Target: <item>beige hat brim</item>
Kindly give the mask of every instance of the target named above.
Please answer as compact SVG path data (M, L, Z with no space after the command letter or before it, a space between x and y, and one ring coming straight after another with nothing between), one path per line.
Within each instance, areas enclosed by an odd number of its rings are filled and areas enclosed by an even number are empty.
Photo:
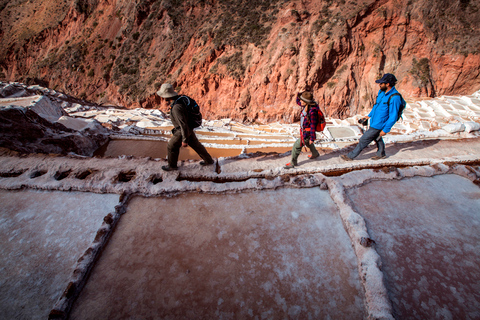
M178 93L174 91L172 92L161 92L161 90L159 90L158 92L157 90L157 95L158 95L163 98L170 98L178 96Z
M314 100L310 100L306 99L301 96L300 95L300 99L306 103L309 104L315 104Z

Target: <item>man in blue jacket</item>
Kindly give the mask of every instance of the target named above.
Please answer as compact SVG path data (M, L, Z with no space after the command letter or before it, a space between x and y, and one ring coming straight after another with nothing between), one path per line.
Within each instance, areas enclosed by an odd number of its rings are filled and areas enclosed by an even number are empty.
M397 81L394 75L387 73L380 79L375 81L380 87L376 101L376 102L368 116L362 119L365 124L370 118L370 126L368 130L364 132L363 136L359 140L359 142L355 149L346 155L341 155L342 160L350 161L357 157L363 149L369 145L373 141L375 141L377 148L377 154L370 159L377 160L382 159L386 157L385 150L385 145L382 137L387 134L398 119L398 115L399 109L402 103L402 98L394 87Z

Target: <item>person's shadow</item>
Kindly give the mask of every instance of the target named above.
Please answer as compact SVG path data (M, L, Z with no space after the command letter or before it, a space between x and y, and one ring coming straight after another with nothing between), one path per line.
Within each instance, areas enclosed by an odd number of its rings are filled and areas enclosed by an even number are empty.
M272 152L264 152L258 151L256 152L251 154L250 157L251 159L256 158L255 161L259 162L271 160L274 160L288 156L291 154L291 151L288 151L284 153Z
M433 139L431 140L419 140L411 142L399 142L387 145L385 149L387 156L387 157L392 156L396 154L400 151L404 152L405 151L414 151L423 149L428 148L435 145L441 141L440 139ZM376 148L377 147L373 146L374 152L376 152Z

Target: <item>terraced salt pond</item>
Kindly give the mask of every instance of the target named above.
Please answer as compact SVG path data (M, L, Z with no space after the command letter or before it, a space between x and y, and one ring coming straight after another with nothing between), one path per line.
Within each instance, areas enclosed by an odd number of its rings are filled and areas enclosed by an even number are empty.
M114 139L102 147L95 152L94 156L105 157L133 156L138 157L163 158L167 158L167 141L159 140L120 139ZM291 146L267 147L261 145L265 143L261 141L254 141L249 145L249 141L235 140L206 140L200 139L201 142L205 144L208 151L214 158L227 157L232 157L237 156L243 153L254 153L258 152L271 153L284 153L291 150ZM180 149L179 160L200 160L200 158L192 148L188 147ZM222 148L209 147L209 145L221 145Z
M349 238L337 213L337 207L326 190L311 188L209 195L193 194L170 198L133 198L85 288L72 311L70 319L130 319L133 312L138 319L254 319L260 316L265 319L364 319L364 295L356 264L357 260Z
M285 134L272 134L241 127L235 131L228 132L210 131L202 129L196 130L197 138L204 144L208 151L214 158L227 157L233 157L241 154L261 152L268 153L283 153L290 151L297 136ZM128 156L158 158L167 158L167 142L173 135L170 133L171 127L148 128L147 134L140 136L114 136L108 143L97 150L94 155L100 157L111 157ZM188 147L180 150L179 160L200 160L200 158L192 148Z
M138 157L163 158L167 158L167 142L160 140L142 140L116 139L110 141L108 144L102 147L95 152L94 156L105 157L133 156ZM208 152L214 157L223 157L236 156L241 153L242 149L229 149L207 148ZM180 151L179 160L199 160L201 159L194 150L189 147L187 148L181 148Z

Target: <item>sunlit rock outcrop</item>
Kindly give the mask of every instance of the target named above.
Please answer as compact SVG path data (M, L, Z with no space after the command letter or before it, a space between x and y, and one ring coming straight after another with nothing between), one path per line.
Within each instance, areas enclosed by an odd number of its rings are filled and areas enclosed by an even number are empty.
M76 119L69 117L62 107L59 100L54 100L45 95L28 95L30 90L24 86L1 83L0 95L4 96L8 94L17 98L8 98L0 99L0 146L16 151L28 153L34 152L39 153L47 153L66 154L71 153L88 156L92 156L94 151L107 141L107 129L103 128L96 120L88 120ZM24 97L18 97L20 93Z

